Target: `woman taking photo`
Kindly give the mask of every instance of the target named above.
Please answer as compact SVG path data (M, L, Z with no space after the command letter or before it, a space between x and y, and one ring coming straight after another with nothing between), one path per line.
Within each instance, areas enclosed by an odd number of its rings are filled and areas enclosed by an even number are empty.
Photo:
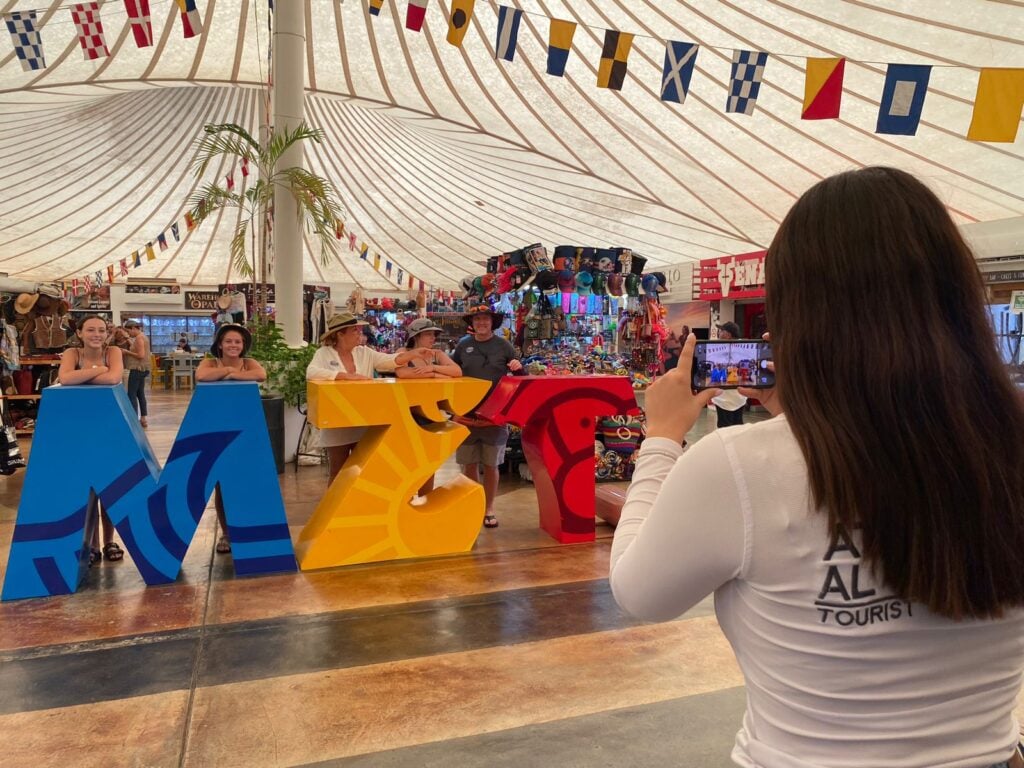
M241 325L229 323L218 328L210 350L213 358L204 358L196 369L195 378L197 382L239 381L262 382L266 380L266 372L258 361L246 357L253 340L248 329ZM215 487L214 500L221 532L216 545L216 552L223 554L231 551L219 482Z
M353 380L371 380L376 372L394 372L398 366L405 366L416 358L428 364L434 360L434 351L427 349L411 349L395 354L380 353L362 344L363 329L370 324L349 313L341 313L331 317L320 339L320 346L307 368L306 377L308 381ZM366 427L321 429L321 445L327 450L329 463L329 484L333 481L358 441L365 433ZM424 366L414 369L409 376L415 378L433 377L433 367Z
M121 385L123 369L122 349L106 344L108 334L106 321L98 315L88 315L79 322L76 334L82 346L68 348L61 355L59 379L62 386L86 385ZM90 547L90 565L104 558L110 561L123 560L124 551L114 540L114 527L106 512L100 509L100 521L94 531ZM102 553L99 547L101 533L103 542Z
M716 613L746 678L747 710L731 756L738 765L914 768L1024 765L1016 754L1019 729L1013 713L1024 667L1024 470L1024 405L1000 361L987 316L982 281L971 252L937 196L910 175L890 168L869 168L828 178L805 193L784 220L766 256L766 306L777 375L776 391L751 390L777 418L711 433L682 456L682 440L715 391L690 392L690 367L695 339L689 336L678 369L663 376L646 393L647 434L612 546L610 582L619 605L637 617L656 620L674 618L714 592Z

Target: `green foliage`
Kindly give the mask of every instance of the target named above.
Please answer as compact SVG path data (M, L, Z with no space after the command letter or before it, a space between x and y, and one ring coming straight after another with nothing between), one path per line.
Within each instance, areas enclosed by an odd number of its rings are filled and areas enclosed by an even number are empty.
M344 217L336 192L330 181L299 167L277 168L277 164L284 152L297 143L308 140L320 144L324 137L323 131L309 126L303 122L293 129L274 133L263 146L242 127L233 123L204 125L204 135L195 142L196 153L191 165L196 177L201 178L214 161L226 157L229 164L245 159L250 165L250 178L243 193L227 190L216 183L203 185L188 201L196 226L226 209L239 209L239 216L230 247L233 268L246 278L253 278L256 266L255 242L251 247L254 258L250 260L247 248L259 224L273 207L274 189L279 184L288 188L297 205L299 217L305 227L320 242L320 263L326 267L336 251L335 223Z
M305 396L306 388L306 369L317 349L314 344L299 348L289 347L285 342L281 329L273 323L266 320L255 320L248 325L254 339L249 355L263 365L267 373L267 381L261 386L262 392L282 395L288 406L297 406Z

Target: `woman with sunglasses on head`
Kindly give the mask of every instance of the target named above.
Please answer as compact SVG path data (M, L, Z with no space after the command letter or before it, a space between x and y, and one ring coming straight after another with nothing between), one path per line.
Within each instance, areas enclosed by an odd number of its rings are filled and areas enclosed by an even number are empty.
M106 345L108 334L106 321L98 315L89 315L79 321L76 334L82 346L68 348L61 355L59 379L62 386L88 385L120 385L124 369L122 350L115 346ZM114 541L114 527L106 512L101 509L99 522L96 527L90 547L90 565L104 558L110 561L120 561L124 555L123 549ZM103 542L102 551L98 548L101 533Z
M241 324L226 323L218 328L210 350L213 357L204 358L194 372L196 381L202 383L223 381L264 382L267 376L265 369L258 361L247 357L252 341L251 332ZM221 533L216 544L216 552L222 554L229 553L232 549L228 535L223 502L219 483L214 490L214 501Z
M738 765L768 768L826 767L947 768L1024 767L1017 749L1019 726L1014 714L1024 670L1024 405L998 355L986 308L984 286L972 253L938 197L916 178L892 168L866 168L825 179L803 195L785 217L766 255L766 306L776 369L776 390L747 390L777 416L767 421L715 431L682 454L683 439L715 391L691 392L690 370L695 338L688 337L678 368L659 379L646 393L647 434L612 546L610 582L618 604L635 616L656 620L674 618L714 592L716 613L746 679L747 709L731 756ZM907 334L908 316L928 333Z
M429 363L433 358L432 350L420 349L409 349L396 354L381 353L363 344L364 327L370 324L346 311L331 317L320 340L320 346L307 368L306 377L308 381L352 380L371 380L376 372L390 373L416 359ZM327 450L329 465L329 484L333 481L351 453L355 445L365 434L366 427L321 429L321 445ZM414 369L410 376L416 378L432 377L433 371L424 367Z

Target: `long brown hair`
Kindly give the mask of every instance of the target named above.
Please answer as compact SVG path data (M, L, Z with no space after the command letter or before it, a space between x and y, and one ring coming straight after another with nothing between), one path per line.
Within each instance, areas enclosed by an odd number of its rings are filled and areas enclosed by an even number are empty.
M876 167L840 174L814 185L789 211L770 247L766 260L767 312L778 374L777 385L786 416L805 459L814 502L829 515L830 531L861 529L864 559L899 597L923 603L936 613L953 618L1000 616L1004 608L1024 604L1024 403L1000 361L986 312L983 283L971 252L937 196L913 176L894 169Z

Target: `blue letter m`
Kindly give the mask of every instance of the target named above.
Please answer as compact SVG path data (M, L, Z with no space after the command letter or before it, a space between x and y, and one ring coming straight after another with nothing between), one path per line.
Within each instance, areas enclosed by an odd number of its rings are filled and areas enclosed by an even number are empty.
M160 468L121 386L81 386L48 388L44 392L16 522L2 596L3 600L73 593L85 572L89 547L85 527L91 498L99 499L148 585L174 582L214 487L220 484L236 573L242 575L295 570L296 564L257 386L253 383L198 384L165 466Z

